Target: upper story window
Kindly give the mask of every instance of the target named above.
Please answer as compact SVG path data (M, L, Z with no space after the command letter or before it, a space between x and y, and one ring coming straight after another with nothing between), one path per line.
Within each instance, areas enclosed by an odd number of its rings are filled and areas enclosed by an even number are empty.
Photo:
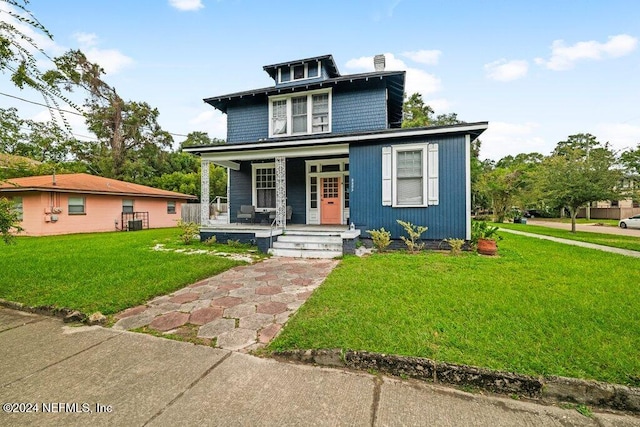
M270 97L269 110L270 119L269 130L269 136L287 136L331 132L331 90L321 90L285 96Z
M320 61L315 61L309 63L301 64L285 67L278 68L278 83L285 83L300 80L314 78L318 77L320 74Z

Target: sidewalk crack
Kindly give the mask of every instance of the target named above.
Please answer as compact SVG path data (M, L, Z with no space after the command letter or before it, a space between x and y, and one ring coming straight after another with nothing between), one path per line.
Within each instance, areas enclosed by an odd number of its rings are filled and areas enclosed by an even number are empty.
M379 409L380 397L381 391L381 387L383 380L379 375L374 378L373 400L371 408L371 426L373 427L376 425L378 409Z
M177 401L188 391L194 387L198 383L208 375L234 353L232 352L228 352L219 360L215 363L196 379L188 386L171 400L165 407L161 409L157 412L142 425L146 426L158 417L173 405Z

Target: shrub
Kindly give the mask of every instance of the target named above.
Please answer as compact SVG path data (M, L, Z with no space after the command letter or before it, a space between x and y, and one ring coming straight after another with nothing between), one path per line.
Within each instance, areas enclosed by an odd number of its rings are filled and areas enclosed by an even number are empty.
M397 223L401 225L409 237L407 238L401 235L401 238L407 246L408 250L413 253L421 250L425 247L425 243L423 242L418 243L421 235L428 230L428 227L415 225L409 222L406 222L401 220L397 220Z
M242 244L239 239L234 240L232 239L228 239L226 243L227 243L228 246L235 247L241 247L242 245Z
M380 230L366 230L371 236L374 246L378 251L382 252L390 245L391 241L390 236L391 238L391 233L388 231L386 231L383 226Z
M490 226L487 222L483 221L472 221L472 228L471 241L474 246L477 245L479 239L501 240L501 237L496 234L499 228L494 226Z
M211 246L215 244L217 241L217 239L215 235L213 235L207 239L202 243L207 246Z
M14 243L14 234L23 231L23 229L20 225L19 214L15 208L14 202L6 198L0 198L0 238L7 244Z
M191 222L187 222L179 220L177 224L180 229L179 239L186 245L191 244L198 236L199 232L199 228L198 224Z
M451 239L445 239L445 243L446 241L450 247L450 251L451 255L456 256L460 255L463 246L465 242L463 239L449 238Z

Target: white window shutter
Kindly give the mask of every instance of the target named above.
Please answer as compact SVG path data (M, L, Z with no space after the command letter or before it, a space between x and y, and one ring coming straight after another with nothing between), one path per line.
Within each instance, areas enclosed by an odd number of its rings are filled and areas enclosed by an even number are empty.
M382 147L382 206L392 206L392 152L391 147L387 146Z
M438 156L438 144L429 144L428 147L427 160L428 164L427 167L428 189L428 205L439 205L439 176L438 165L439 161Z

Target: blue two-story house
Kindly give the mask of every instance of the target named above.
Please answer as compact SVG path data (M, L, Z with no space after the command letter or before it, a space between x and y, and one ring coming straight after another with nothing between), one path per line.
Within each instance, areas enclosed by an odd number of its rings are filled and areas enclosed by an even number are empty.
M448 126L401 129L405 82L405 71L384 71L384 58L381 54L374 59L376 72L341 75L332 56L326 55L265 66L265 70L274 81L274 86L208 98L204 101L227 115L227 144L185 148L190 152L200 155L203 166L202 189L208 188L208 162L227 167L229 173L228 198L229 214L226 224L208 224L208 194L202 193L203 212L202 239L214 235L221 239L254 240L264 250L284 244L284 237L301 233L297 245L288 245L289 249L321 248L309 233L335 234L343 239L345 251L350 252L354 237L368 238L366 230L386 228L396 240L405 233L397 223L398 219L429 227L423 239L438 242L448 238L470 239L470 143L488 128L487 122L467 123ZM281 250L283 255L294 255L293 251Z

